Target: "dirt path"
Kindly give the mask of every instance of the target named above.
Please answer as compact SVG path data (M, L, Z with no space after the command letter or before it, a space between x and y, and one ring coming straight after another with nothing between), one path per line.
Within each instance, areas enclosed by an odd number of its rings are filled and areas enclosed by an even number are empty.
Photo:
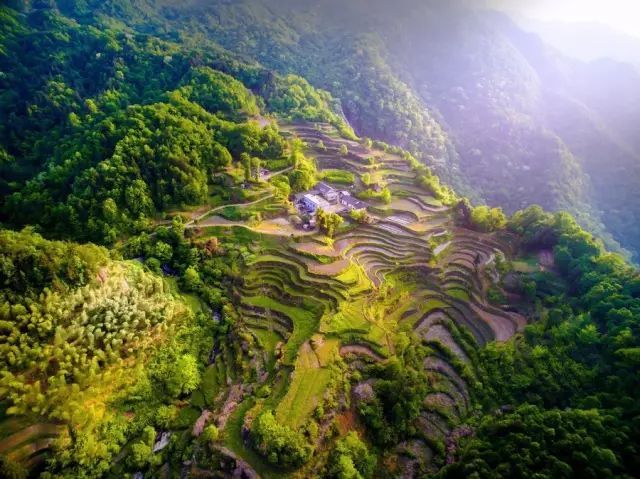
M254 117L253 116L252 120L256 121L261 128L265 128L271 124L272 120L261 115L258 115Z
M377 361L383 361L384 359L382 356L372 350L370 347L362 345L347 345L345 346L341 346L339 351L341 356L345 356L349 354L352 354L369 357Z
M495 315L483 309L478 305L473 302L469 302L469 306L479 318L489 325L493 332L496 341L503 342L511 338L517 331L517 327L513 323L513 322L506 318L501 316Z
M250 206L273 197L273 192L251 202L228 204L222 205L206 210L200 208L192 212L177 212L176 215L185 215L190 217L190 219L185 225L187 226L201 220L210 215L227 207L243 207ZM292 170L294 166L291 166L275 172L271 172L264 176L263 180L267 181L277 176L288 172ZM157 225L170 224L170 221L159 221Z
M453 338L450 331L440 322L445 321L453 321L444 311L436 310L423 317L414 327L414 331L422 336L426 340L437 340L447 347L464 362L470 362L464 351Z
M323 275L328 276L334 276L338 275L344 271L349 267L351 263L349 259L345 258L343 259L339 259L331 263L325 264L321 264L313 262L307 263L307 268L311 273Z
M209 210L197 217L192 219L184 225L188 227L214 213L228 207L245 207L253 205L273 197L274 196L272 193L255 200L251 202L245 203L227 204L216 207Z
M199 437L202 433L207 423L214 414L210 411L205 409L201 414L194 424L192 430L192 435L195 437Z
M227 220L218 216L214 216L196 224L189 224L184 227L188 228L213 227L241 227L257 233L269 235L290 237L291 236L309 236L315 234L317 231L303 231L295 229L293 226L275 222L275 220L267 220L262 222L256 226L250 226L242 222Z
M335 248L324 245L314 242L307 242L303 243L300 243L294 246L294 250L304 253L326 256L331 257L339 257L340 253Z
M317 354L313 349L307 340L301 347L298 353L298 358L296 366L297 370L299 366L303 370L313 369L317 369L321 367L320 361Z
M279 170L275 172L270 172L269 174L265 175L264 179L267 180L271 179L277 176L293 170L293 166L292 166Z
M185 227L190 227L195 223L216 212L228 207L243 207L250 206L273 197L274 195L271 193L251 202L228 204L221 205L207 210L200 208L192 212L176 212L175 215L185 215L190 217L189 222L185 223ZM171 224L171 220L156 221L156 226L168 225ZM154 232L149 235L153 236L157 233ZM195 214L198 216L193 216Z
M286 226L280 223L276 223L275 220L267 220L262 222L256 226L250 226L240 221L230 221L220 217L221 216L214 216L196 224L191 224L184 227L189 228L204 228L214 226L220 226L230 228L237 227L247 229L255 233L259 233L267 235L282 236L309 236L315 234L317 231L300 231L290 225Z
M441 343L446 347L461 360L466 363L469 363L469 359L463 349L458 344L452 336L449 330L441 324L434 324L427 329L422 335L426 341L437 341Z
M438 255L448 247L450 246L452 242L450 241L446 242L439 245L433 250L433 255L436 256Z

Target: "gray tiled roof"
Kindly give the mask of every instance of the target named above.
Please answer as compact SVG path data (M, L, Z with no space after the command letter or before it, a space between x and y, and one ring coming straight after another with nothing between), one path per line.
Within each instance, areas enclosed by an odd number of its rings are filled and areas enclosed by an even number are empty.
M363 202L354 197L350 196L343 196L341 200L341 202L347 206L350 206L356 209L363 209L367 207L367 205Z

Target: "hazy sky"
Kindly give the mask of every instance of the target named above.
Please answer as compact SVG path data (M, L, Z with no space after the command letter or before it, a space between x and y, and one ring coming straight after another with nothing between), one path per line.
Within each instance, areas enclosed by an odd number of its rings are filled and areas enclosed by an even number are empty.
M542 20L578 22L596 22L606 24L618 30L640 37L640 0L488 0L492 5L497 8L525 15L529 17Z

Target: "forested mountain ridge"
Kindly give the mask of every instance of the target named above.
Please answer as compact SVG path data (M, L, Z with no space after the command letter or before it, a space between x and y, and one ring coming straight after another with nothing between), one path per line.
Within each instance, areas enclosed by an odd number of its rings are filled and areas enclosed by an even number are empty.
M443 178L468 197L513 211L535 202L551 209L568 209L613 247L620 245L634 253L638 248L637 201L630 201L638 176L637 107L640 96L640 76L634 69L608 60L584 64L560 56L530 34L523 33L508 18L495 14L461 12L434 2L401 1L390 12L387 2L287 2L272 0L246 0L238 2L188 2L179 6L155 2L119 2L114 0L96 5L106 15L114 15L138 30L163 35L198 34L281 72L295 72L338 97L350 122L359 133L406 147L437 171ZM82 8L67 8L82 21Z
M2 50L25 53L2 56L4 96L1 108L4 119L0 132L3 144L2 183L4 218L19 224L41 224L52 231L110 245L122 231L139 231L153 214L175 204L201 204L208 194L207 184L215 171L246 154L267 159L280 158L284 144L275 129L262 129L254 119L266 105L293 118L305 118L342 124L342 120L330 109L333 102L326 94L318 94L302 78L278 77L256 64L246 64L214 48L204 51L153 38L135 37L116 30L100 31L90 26L83 27L47 9L35 9L28 17L29 26L21 24L9 10L2 10L5 33ZM162 178L165 168L173 173L169 181ZM23 75L30 75L35 80L25 84ZM43 31L41 35L29 33L31 28ZM240 78L234 79L219 69Z
M426 112L411 78L426 74L393 67L392 48L408 48L399 35L385 41L360 35L344 47L344 25L379 27L381 3L351 2L338 12L330 1L293 22L313 36L300 35L282 15L289 2L255 8L253 2L213 2L213 13L197 1L187 5L206 27L218 21L218 33L198 36L183 10L161 2L37 1L0 8L0 194L0 475L12 478L277 477L371 478L375 477L504 478L635 477L640 467L639 353L640 281L639 272L580 227L568 213L547 213L535 206L506 217L500 209L471 205L424 164L425 160L447 168L465 160L454 150L460 145L440 106ZM498 118L516 108L521 126L551 151L563 147L557 135L532 123L537 103L548 93L538 80L522 95L502 95L491 83ZM334 42L313 44L314 55L299 62L309 68L321 57L326 75L308 71L313 83L335 79L336 97L287 72L293 55L313 37L324 42L327 17L335 23ZM578 160L565 151L566 178L582 180ZM378 133L434 157L418 159L410 151L379 141ZM256 47L283 64L276 67L254 61ZM530 68L519 62L513 85L531 78ZM376 139L357 137L342 113L361 131L371 127ZM367 96L351 77L366 76ZM248 37L257 41L248 48L231 48ZM247 18L257 25L247 36ZM514 56L515 39L504 55Z

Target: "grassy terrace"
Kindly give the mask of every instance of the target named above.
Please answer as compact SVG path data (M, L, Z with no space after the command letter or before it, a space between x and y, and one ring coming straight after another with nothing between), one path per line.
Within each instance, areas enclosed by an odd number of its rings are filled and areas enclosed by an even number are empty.
M242 299L243 303L247 305L261 308L266 310L275 311L283 314L290 318L293 324L293 330L289 339L286 345L285 362L291 364L300 346L317 330L320 318L314 312L298 307L290 306L264 296L249 296Z
M319 344L314 348L308 342L301 347L296 361L291 383L286 394L276 409L276 417L279 421L296 429L304 425L316 407L321 404L323 395L336 371L331 368L333 362L337 359L339 343L337 339L330 339L326 340L318 336L316 340Z

